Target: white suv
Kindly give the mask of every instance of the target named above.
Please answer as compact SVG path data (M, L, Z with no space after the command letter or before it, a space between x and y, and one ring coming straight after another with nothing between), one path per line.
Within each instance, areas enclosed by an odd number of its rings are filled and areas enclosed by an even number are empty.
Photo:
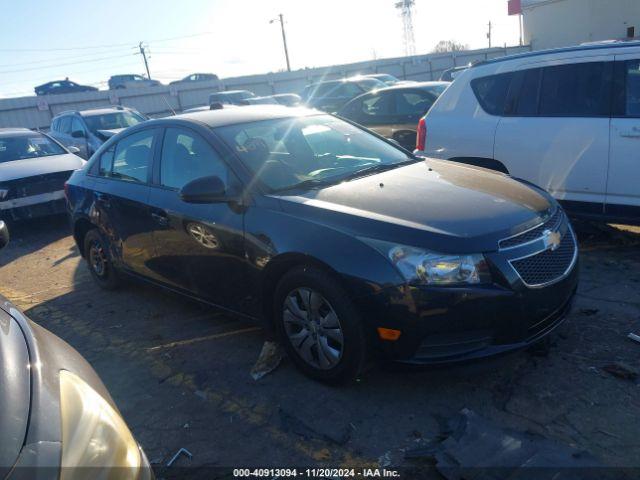
M475 65L462 73L439 98L419 124L416 154L464 162L505 172L543 187L561 201L570 213L593 218L640 224L640 42L609 42L561 49L534 52L491 60Z

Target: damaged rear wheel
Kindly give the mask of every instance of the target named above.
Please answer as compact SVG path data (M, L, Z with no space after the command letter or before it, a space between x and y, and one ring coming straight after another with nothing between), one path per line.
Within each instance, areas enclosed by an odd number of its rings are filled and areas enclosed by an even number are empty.
M120 280L116 271L111 261L106 244L97 229L92 229L86 235L84 241L84 256L93 277L101 287L108 290L112 290L116 288L120 285Z

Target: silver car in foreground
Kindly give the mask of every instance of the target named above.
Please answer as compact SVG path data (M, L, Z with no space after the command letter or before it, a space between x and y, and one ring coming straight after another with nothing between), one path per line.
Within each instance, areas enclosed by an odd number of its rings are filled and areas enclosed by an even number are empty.
M153 479L153 474L145 454L132 435L102 381L82 356L65 342L29 319L12 303L0 295L0 479L103 479L112 478L138 480ZM7 226L0 220L0 249L8 243Z

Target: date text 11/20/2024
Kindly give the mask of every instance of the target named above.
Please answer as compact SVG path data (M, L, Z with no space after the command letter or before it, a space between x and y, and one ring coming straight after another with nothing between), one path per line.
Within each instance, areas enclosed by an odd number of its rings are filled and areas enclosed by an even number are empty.
M398 471L384 468L364 468L360 469L344 468L308 468L304 469L288 468L243 469L233 469L233 478L252 477L285 478L285 477L316 478L399 478L400 474Z

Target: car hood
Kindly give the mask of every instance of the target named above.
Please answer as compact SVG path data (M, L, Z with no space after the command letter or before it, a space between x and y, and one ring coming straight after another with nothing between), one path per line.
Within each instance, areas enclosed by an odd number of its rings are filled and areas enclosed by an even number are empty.
M125 128L120 128L118 129L101 129L97 130L97 133L107 139L125 130Z
M29 159L24 159L0 163L0 182L7 181L39 175L79 169L84 165L85 161L76 155L68 153L60 155L41 157Z
M499 240L536 225L552 214L555 209L555 201L543 191L500 173L453 162L428 159L403 167L297 195L278 196L285 211L321 222L354 235L422 246L443 252L496 251Z

